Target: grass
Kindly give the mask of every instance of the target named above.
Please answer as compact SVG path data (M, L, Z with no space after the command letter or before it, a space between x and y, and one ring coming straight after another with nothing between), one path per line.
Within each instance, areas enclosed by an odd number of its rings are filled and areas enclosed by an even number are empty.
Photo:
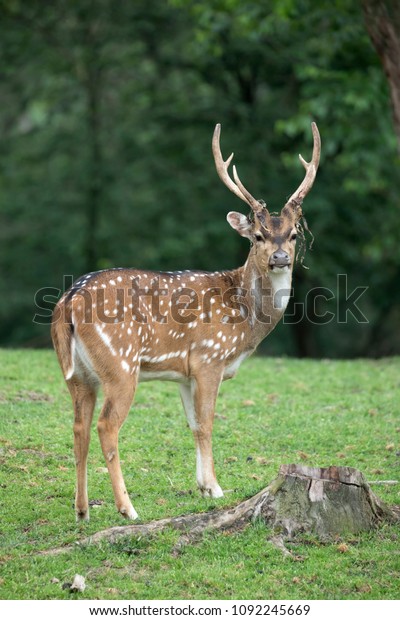
M0 598L10 599L398 599L400 594L399 527L386 525L378 531L323 545L308 536L294 550L300 561L289 560L268 542L268 531L258 523L237 534L209 534L179 554L171 553L179 535L171 530L149 539L125 539L115 544L88 545L61 556L42 556L37 552L70 543L106 527L125 523L114 509L111 487L95 431L93 435L89 459L89 497L103 502L91 510L91 523L75 525L73 507L75 474L72 446L72 410L69 396L52 351L0 351ZM193 440L186 425L175 384L151 383L139 386L135 406L121 432L120 447L126 483L142 521L230 506L255 493L272 481L282 463L303 461L312 466L345 465L361 469L369 480L400 480L399 414L400 360L396 358L377 361L309 361L252 358L244 364L235 380L223 384L217 405L214 438L216 468L221 486L229 491L221 501L203 500L196 491ZM400 485L373 487L378 496L389 504L400 504ZM75 572L86 576L87 588L83 594L71 594L61 586L72 581Z

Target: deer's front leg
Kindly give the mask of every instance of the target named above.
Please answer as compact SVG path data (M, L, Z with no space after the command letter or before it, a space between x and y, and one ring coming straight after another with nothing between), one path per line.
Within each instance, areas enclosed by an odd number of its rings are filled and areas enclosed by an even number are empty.
M208 377L192 378L189 384L180 384L181 396L188 422L194 436L196 448L196 476L198 485L203 497L219 498L223 496L223 492L216 479L212 451L212 432L216 400L221 380L221 376L217 373L212 378Z

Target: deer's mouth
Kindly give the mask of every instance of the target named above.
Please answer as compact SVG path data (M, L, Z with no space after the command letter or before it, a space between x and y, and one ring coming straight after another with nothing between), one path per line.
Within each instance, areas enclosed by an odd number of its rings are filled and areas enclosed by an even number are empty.
M270 263L269 268L270 266L270 271L277 273L284 273L289 271L291 266L291 264L279 265L273 264L271 265Z

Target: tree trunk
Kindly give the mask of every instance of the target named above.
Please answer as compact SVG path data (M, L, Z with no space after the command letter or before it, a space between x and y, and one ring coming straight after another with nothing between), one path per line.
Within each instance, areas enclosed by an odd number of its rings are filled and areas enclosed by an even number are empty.
M398 148L400 153L400 5L398 0L363 0L363 7L367 29L372 42L380 58L389 83L393 110L394 126L398 141Z
M160 520L141 525L118 526L101 531L80 541L79 545L99 542L103 540L114 542L122 536L142 536L158 532L170 527L183 532L178 546L198 539L205 530L240 530L256 519L260 519L282 540L292 540L303 533L311 533L323 541L333 540L337 536L352 535L375 528L384 521L393 522L400 520L398 510L387 507L372 492L362 473L355 469L346 467L315 468L294 464L281 466L278 476L272 483L257 494L234 507L208 513L194 514ZM77 544L43 552L46 555L54 555L75 549ZM283 547L282 542L278 546Z

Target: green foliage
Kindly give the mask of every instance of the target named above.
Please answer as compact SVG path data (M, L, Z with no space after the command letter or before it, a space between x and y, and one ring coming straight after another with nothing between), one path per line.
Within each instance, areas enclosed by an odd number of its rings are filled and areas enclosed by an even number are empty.
M298 269L294 302L304 301L309 288L323 286L334 290L337 273L347 273L352 286L369 286L363 308L369 322L365 325L332 323L323 327L304 320L271 336L264 351L304 355L343 356L392 354L400 351L400 335L396 329L400 313L398 230L400 214L397 161L386 80L366 32L360 6L349 0L334 3L284 0L269 3L229 0L201 3L184 0L115 3L110 0L44 3L34 0L27 3L0 1L0 60L2 68L0 122L2 137L0 148L0 319L0 340L5 344L48 345L49 326L33 324L35 292L44 287L63 288L63 276L114 266L162 269L201 268L210 270L236 267L245 260L247 245L225 224L226 211L243 207L218 181L209 148L215 122L223 123L222 148L225 154L235 150L240 176L255 195L264 197L272 210L279 210L301 179L302 171L295 156L300 150L307 159L310 149L310 120L317 120L322 137L322 161L316 184L304 207L316 241L306 260L309 271Z
M3 372L0 378L0 599L66 599L71 598L106 599L398 599L400 592L398 550L399 527L384 527L374 532L324 545L309 536L290 548L300 561L289 561L267 541L270 534L260 522L239 533L210 534L178 553L172 553L180 533L167 531L157 537L124 539L115 544L86 545L62 556L43 556L39 552L75 542L100 530L125 523L114 507L111 486L94 428L88 461L89 499L97 501L88 524L76 524L73 510L75 471L73 454L72 408L68 392L58 368L54 353L43 351L4 351L0 352ZM120 450L126 484L141 519L145 521L231 506L258 492L276 477L280 464L303 461L312 466L344 465L359 468L369 481L400 480L398 410L399 358L376 361L322 361L252 358L246 362L235 380L224 383L218 401L214 432L214 449L217 473L225 495L221 500L203 500L196 488L194 442L184 419L177 386L166 383L141 384L132 410L120 434ZM375 493L388 504L399 504L399 484L371 486ZM61 586L72 581L75 572L86 576L87 588L83 594L72 595Z

